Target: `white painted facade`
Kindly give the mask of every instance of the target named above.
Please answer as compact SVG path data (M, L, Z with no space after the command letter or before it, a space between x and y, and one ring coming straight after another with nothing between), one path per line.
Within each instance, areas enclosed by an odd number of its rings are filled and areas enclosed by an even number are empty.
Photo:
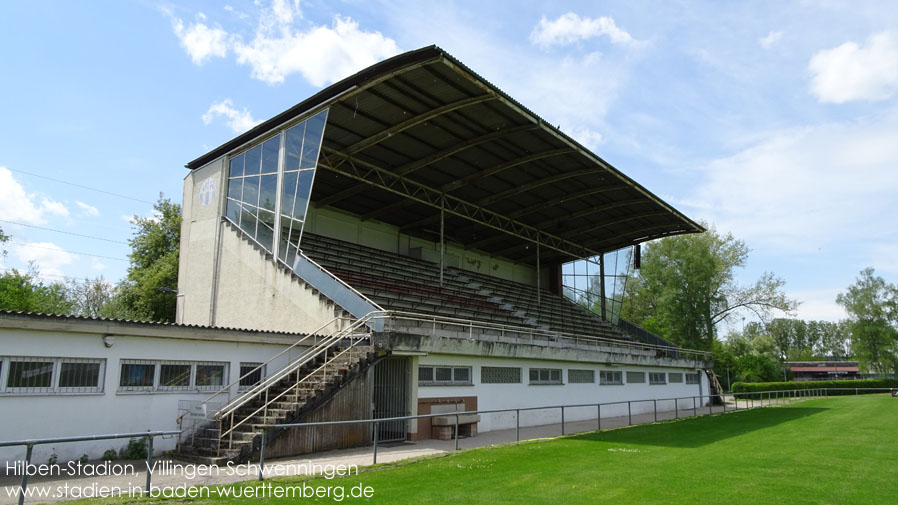
M178 362L226 363L225 384L238 380L241 363L263 363L279 353L299 338L295 335L225 330L208 330L160 325L99 324L89 321L50 322L39 320L25 325L44 329L13 328L21 325L20 320L12 322L0 316L0 355L6 359L0 372L0 384L7 385L10 357L47 359L62 358L93 358L102 360L100 383L103 391L90 393L35 392L27 393L0 391L0 441L178 429L179 400L203 401L221 387L208 387L177 391L123 391L119 389L122 360ZM127 444L127 439L34 446L35 463L46 462L52 453L57 454L60 462L78 458L85 454L92 458L100 457L107 449L118 450ZM25 447L0 448L0 461L22 459ZM177 441L173 438L157 438L154 447L157 451L173 450ZM291 351L270 363L272 368L282 367ZM239 389L234 385L231 395Z
M442 355L429 354L425 356L414 356L412 362L412 382L418 398L464 397L477 396L479 410L484 410L606 403L632 401L632 414L651 413L654 408L653 399L664 399L696 397L697 406L707 405L709 388L707 376L700 370L693 368L653 367L622 365L606 365L596 363ZM472 369L472 384L467 386L418 385L418 367L427 365L468 366ZM481 380L481 369L485 366L521 368L521 382L516 384L484 384ZM515 412L482 415L478 430L482 432L493 430L515 428ZM526 411L521 417L521 426L534 426L560 422L560 409ZM528 373L529 368L562 369L562 385L530 384ZM596 419L598 410L594 407L565 409L565 422ZM649 384L649 372L683 373L683 383ZM569 383L569 369L594 371L594 383ZM621 371L624 385L600 385L600 371ZM602 417L627 416L627 403L602 407ZM646 383L627 384L626 372L645 372ZM672 400L657 403L658 412L672 411L675 405ZM685 373L699 373L699 384L686 384ZM680 409L693 408L692 399L682 399L679 404Z

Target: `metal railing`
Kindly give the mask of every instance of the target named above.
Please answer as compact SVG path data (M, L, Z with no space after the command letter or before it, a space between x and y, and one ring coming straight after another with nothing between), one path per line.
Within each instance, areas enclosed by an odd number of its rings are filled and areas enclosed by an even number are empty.
M602 345L630 351L639 350L665 354L674 357L683 357L700 361L708 361L713 356L711 352L679 348L610 338L600 337L535 328L429 314L400 311L384 311L379 315L374 316L384 319L386 324L397 321L411 321L431 324L431 333L435 336L437 329L436 325L445 325L454 326L467 333L469 338L474 339L474 330L489 330L498 332L500 337L519 337L518 343L533 344L543 343L554 344L560 347L566 342L576 345L593 345L598 347ZM397 327L385 325L385 330Z
M219 423L219 442L228 435L228 449L233 448L233 434L237 427L241 426L254 416L261 412L265 416L270 405L276 402L296 389L310 378L323 371L325 380L328 367L349 353L349 361L352 362L355 348L362 339L352 338L349 346L330 358L314 370L302 377L298 377L298 371L304 366L322 355L327 356L329 350L348 336L358 336L351 333L366 324L364 318L357 321L352 325L338 332L322 344L315 347L294 363L266 379L256 387L231 402L216 413L214 417ZM244 416L240 421L235 423L235 414L238 408L264 393L265 397L263 404L250 414ZM268 393L271 386L293 373L297 371L297 381L276 396L270 397ZM230 424L228 430L222 431L222 422L226 417L230 417Z
M351 321L353 318L339 317L335 317L326 323L295 342L280 352L230 383L224 386L203 400L200 404L206 404L224 394L228 394L226 402L231 402L230 393L236 385L239 389L240 382L244 379L258 372L260 376L264 372L266 367L276 360L284 355L289 353L295 348L312 338L314 343L318 339L329 338L318 333L332 325L337 324L341 321ZM185 412L176 419L177 424L180 426L183 419L189 412ZM288 365L293 361L288 359Z
M144 438L147 442L146 467L147 465L145 494L150 495L151 485L153 450L153 441L157 436L179 435L179 430L172 431L152 431L131 433L94 435L40 439L32 439L13 441L0 441L0 447L26 446L26 454L24 462L26 467L22 472L18 501L18 505L23 505L25 499L29 473L26 468L31 465L31 461L34 445L40 445L75 442L129 438L127 439Z
M271 430L279 429L364 424L372 424L372 464L377 464L378 442L378 427L382 423L454 416L455 422L453 426L454 450L459 450L459 421L461 416L515 412L515 441L521 441L521 412L545 410L560 410L560 435L566 435L565 424L565 410L577 408L596 408L596 429L602 431L602 408L627 404L627 426L633 425L633 404L652 402L653 422L658 422L658 402L674 402L674 419L678 419L682 410L692 410L693 416L697 416L707 408L707 414L714 414L714 399L722 400L722 413L742 411L778 404L783 404L793 400L824 397L825 392L823 388L799 390L784 390L763 392L718 394L610 402L495 409L424 414L372 419L276 424L263 430L260 451L260 464L259 481L263 480L266 447ZM692 401L692 409L680 409L680 401ZM733 405L728 411L727 397L732 397ZM707 399L707 406L701 405ZM740 402L746 405L740 409Z
M381 306L369 298L337 276L321 265L309 257L302 251L300 250L298 254L323 273L362 299L373 307L380 311L385 310Z

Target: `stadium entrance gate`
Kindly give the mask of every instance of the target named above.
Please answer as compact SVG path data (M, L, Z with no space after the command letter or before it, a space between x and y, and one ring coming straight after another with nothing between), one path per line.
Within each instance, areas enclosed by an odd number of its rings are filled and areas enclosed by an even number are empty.
M409 406L409 385L410 367L409 359L405 357L390 357L379 362L375 365L374 376L374 418L381 418L397 417L410 415ZM382 442L397 441L405 441L408 433L408 420L379 423L378 428L378 440Z

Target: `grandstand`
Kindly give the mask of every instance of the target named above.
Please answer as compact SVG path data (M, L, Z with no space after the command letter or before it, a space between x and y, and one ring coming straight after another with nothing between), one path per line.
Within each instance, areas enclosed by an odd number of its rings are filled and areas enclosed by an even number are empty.
M208 399L183 409L179 419L186 424L188 411L205 413L183 428L193 435L180 446L183 454L213 458L250 458L264 428L275 423L428 413L436 406L475 409L708 394L709 354L675 348L618 319L612 300L620 299L624 274L605 272L609 256L659 237L701 232L703 228L438 48L428 47L391 58L335 84L189 163L185 187L177 323L311 334L317 337L296 346L299 355L284 366L260 365ZM372 434L356 430L274 433L272 456L369 443ZM417 440L435 436L423 422L381 427L380 440ZM582 262L593 267L586 286L567 283L566 266ZM501 419L482 419L472 432L508 427ZM551 421L534 417L530 424Z

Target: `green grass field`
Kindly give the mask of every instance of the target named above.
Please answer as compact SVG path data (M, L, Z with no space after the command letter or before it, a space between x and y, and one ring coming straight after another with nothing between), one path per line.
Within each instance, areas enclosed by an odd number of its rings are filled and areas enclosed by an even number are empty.
M375 489L372 500L347 498L342 501L399 504L618 504L835 504L858 505L898 503L898 399L878 395L811 400L792 405L689 419L492 448L473 450L389 468L378 468L341 480L274 480L278 485L341 486L348 488L361 482ZM233 499L191 500L191 503L333 503L333 498Z

